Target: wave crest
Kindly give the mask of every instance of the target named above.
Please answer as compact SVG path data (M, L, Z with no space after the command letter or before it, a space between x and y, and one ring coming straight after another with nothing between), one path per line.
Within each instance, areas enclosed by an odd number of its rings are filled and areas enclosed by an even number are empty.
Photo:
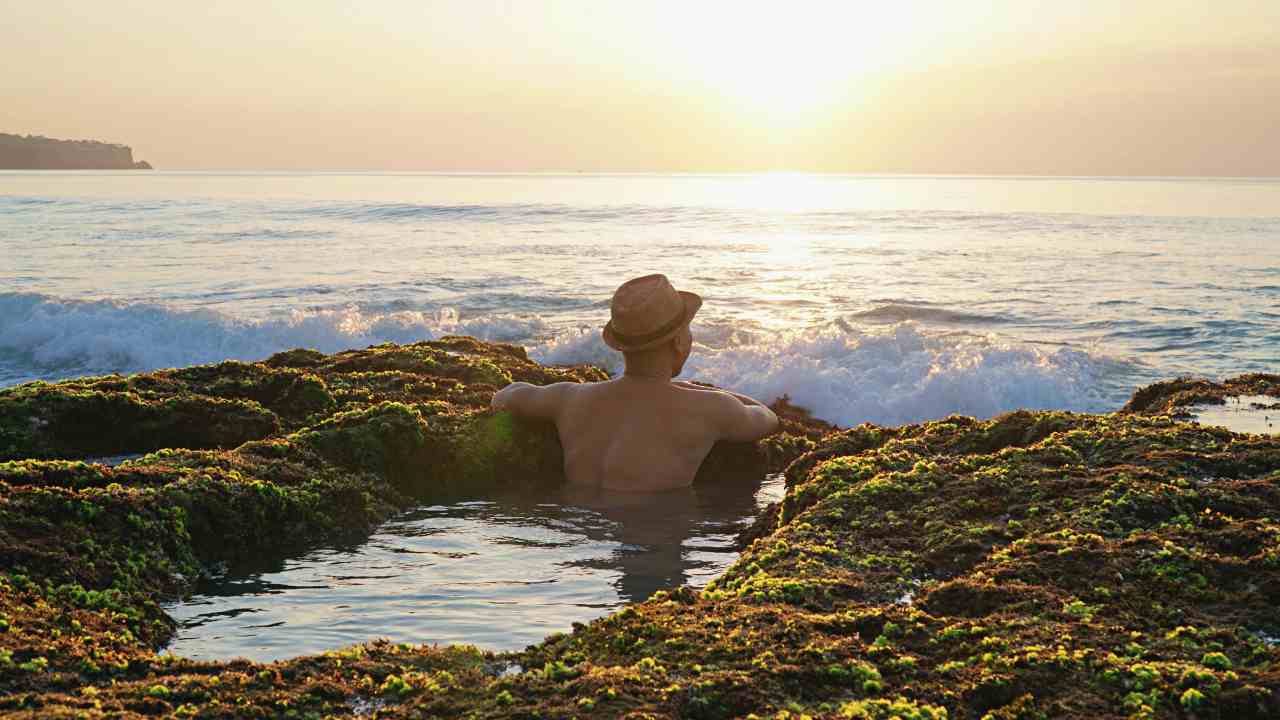
M369 314L354 306L312 310L294 310L281 317L247 321L211 309L178 309L163 305L112 300L70 300L29 293L0 293L0 384L89 373L134 372L227 360L258 360L284 349L307 346L327 353L386 342L402 343L433 339L445 334L464 334L495 341L518 341L550 330L540 318L503 315L462 320L452 308L430 312L407 310Z
M899 323L911 320L928 323L943 324L961 324L972 325L1005 323L1008 319L995 316L962 312L925 304L890 302L871 309L853 313L849 316L850 320L867 323Z

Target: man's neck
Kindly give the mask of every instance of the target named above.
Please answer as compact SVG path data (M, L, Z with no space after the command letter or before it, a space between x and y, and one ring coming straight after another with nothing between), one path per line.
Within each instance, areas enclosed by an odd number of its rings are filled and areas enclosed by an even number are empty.
M672 377L671 371L654 371L625 369L623 375L624 378L638 379L653 381L670 381Z

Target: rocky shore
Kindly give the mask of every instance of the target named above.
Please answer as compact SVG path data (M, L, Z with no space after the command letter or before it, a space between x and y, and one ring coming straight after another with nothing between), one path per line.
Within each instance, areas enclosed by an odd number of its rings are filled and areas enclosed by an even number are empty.
M332 354L295 349L267 359L0 389L0 714L22 717L463 717L804 718L1278 717L1280 698L1280 437L1237 434L1178 420L1180 408L1241 392L1280 397L1280 375L1250 375L1222 383L1171 380L1142 390L1118 413L1014 412L984 422L959 416L913 426L834 429L783 403L784 431L755 445L716 447L698 482L785 470L788 496L747 533L741 559L702 592L682 587L516 653L376 642L275 663L203 662L156 654L175 629L157 602L183 594L205 566L284 547L304 548L341 534L365 532L405 505L493 490L506 483L559 483L560 451L553 429L488 410L491 392L514 379L537 383L602 379L595 367L539 367L517 347L450 338ZM114 468L76 459L147 452Z

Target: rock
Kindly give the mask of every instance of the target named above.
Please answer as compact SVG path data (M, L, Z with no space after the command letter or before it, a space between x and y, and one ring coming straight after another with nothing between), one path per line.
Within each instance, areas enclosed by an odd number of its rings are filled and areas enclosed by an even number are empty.
M41 716L142 714L276 716L286 707L302 718L376 708L380 717L739 717L743 715L890 718L1181 715L1189 702L1201 716L1272 717L1280 686L1280 617L1280 439L1177 422L1162 411L1183 387L1138 391L1129 411L1106 415L1021 411L985 421L956 417L907 427L834 429L782 404L786 432L755 445L717 447L698 481L786 469L787 498L748 533L742 557L702 592L679 588L521 651L497 656L470 648L372 643L273 664L196 662L152 653L173 631L157 601L181 592L200 567L291 543L306 547L345 532L367 530L400 506L426 498L481 491L508 482L559 483L560 452L553 429L489 411L488 398L501 383L602 379L597 368L545 368L529 361L519 347L450 338L327 355L296 349L265 360L23 386L0 391L0 447L12 461L0 464L0 712ZM113 468L76 462L103 449L151 453ZM1259 381L1248 377L1195 387L1196 397Z
M1280 375L1260 373L1245 374L1222 382L1216 382L1205 379L1183 378L1159 382L1138 390L1123 408L1123 412L1182 415L1189 406L1203 404L1224 404L1227 397L1246 395L1268 395L1280 397Z

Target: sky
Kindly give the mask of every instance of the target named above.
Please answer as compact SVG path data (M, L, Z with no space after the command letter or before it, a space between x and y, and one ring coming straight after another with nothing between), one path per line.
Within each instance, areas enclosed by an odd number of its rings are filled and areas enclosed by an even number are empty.
M1275 0L986 0L877 0L873 2L556 1L296 0L142 1L0 0L0 132L119 141L159 169L347 169L509 172L871 172L987 174L1280 176L1280 3Z

